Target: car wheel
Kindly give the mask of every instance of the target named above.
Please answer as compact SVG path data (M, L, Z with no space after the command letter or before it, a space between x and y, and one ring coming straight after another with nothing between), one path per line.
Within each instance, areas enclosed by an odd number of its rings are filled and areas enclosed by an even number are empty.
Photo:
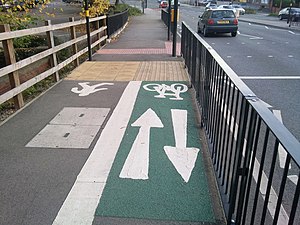
M280 20L283 20L283 18L281 14L279 17Z
M231 36L234 37L237 35L237 32L231 32Z
M208 34L206 27L203 27L203 34L205 38L206 36L207 38Z
M201 33L201 30L198 24L197 29L197 33Z

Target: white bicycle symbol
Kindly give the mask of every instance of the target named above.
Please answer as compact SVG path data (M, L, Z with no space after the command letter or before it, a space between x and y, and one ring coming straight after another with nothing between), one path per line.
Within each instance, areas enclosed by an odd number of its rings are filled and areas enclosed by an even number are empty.
M151 83L143 86L144 89L148 91L155 92L159 93L160 94L153 97L160 98L166 98L166 96L175 96L172 98L169 99L171 100L184 100L182 99L184 98L180 97L180 93L183 93L187 91L188 89L189 88L185 85L180 83L176 83L169 86L170 85L162 84Z

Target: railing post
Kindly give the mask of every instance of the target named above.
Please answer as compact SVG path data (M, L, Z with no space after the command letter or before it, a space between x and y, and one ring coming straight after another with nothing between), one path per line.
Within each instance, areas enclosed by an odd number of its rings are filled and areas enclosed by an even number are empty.
M102 26L105 27L106 27L106 29L104 31L104 36L107 36L108 34L108 33L107 29L108 29L107 26L108 15L106 15L106 16L102 21Z
M70 26L70 32L72 41L74 39L76 39L76 30L75 26ZM77 54L78 50L78 46L77 43L74 43L72 46L73 53L74 55ZM76 58L74 61L75 66L78 67L80 63L79 62L79 58ZM74 22L75 21L74 17L70 18L69 19L70 22Z
M11 39L7 39L9 40L3 40L2 42L4 51L5 61L7 65L10 65L16 63L15 50L14 51L13 40ZM20 80L18 71L15 71L8 75L11 87L12 88L14 88L20 85ZM20 93L14 97L14 103L16 108L18 109L24 106L24 102L22 94ZM6 32L10 32L10 26L7 24L3 25L0 25L0 31L1 33Z
M49 30L51 31L46 32L48 43L48 45L49 49L53 49L55 47L53 31ZM52 57L50 57L50 63L52 68L57 66L57 57L55 52L53 52L52 55ZM53 76L56 82L59 81L59 76L58 72L55 72L55 74L53 74ZM44 22L46 26L51 26L51 22L52 21L48 20Z
M102 27L105 27L106 25L106 18L98 21L97 21L96 25L96 29L98 30ZM106 29L102 32L97 34L97 37L99 41L101 38L101 34L103 34L103 36L107 36L106 35L107 30ZM99 50L101 47L101 43L103 42L100 42L99 45Z

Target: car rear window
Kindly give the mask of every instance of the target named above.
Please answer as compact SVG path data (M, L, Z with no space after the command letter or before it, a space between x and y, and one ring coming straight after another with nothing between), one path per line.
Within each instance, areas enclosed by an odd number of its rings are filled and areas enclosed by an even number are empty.
M231 10L221 10L223 11L219 10L221 11L214 11L212 12L212 16L210 17L215 18L234 18L235 16L233 11Z

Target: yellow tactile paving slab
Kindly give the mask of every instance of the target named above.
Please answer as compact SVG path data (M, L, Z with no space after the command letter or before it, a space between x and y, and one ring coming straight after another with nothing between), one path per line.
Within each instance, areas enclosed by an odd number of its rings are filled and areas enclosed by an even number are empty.
M184 66L183 62L179 61L139 61L135 62L129 61L124 61L102 62L96 61L98 62L85 62L73 71L66 79L69 80L78 80L111 81L134 81L132 80L141 81L189 81L188 76Z

